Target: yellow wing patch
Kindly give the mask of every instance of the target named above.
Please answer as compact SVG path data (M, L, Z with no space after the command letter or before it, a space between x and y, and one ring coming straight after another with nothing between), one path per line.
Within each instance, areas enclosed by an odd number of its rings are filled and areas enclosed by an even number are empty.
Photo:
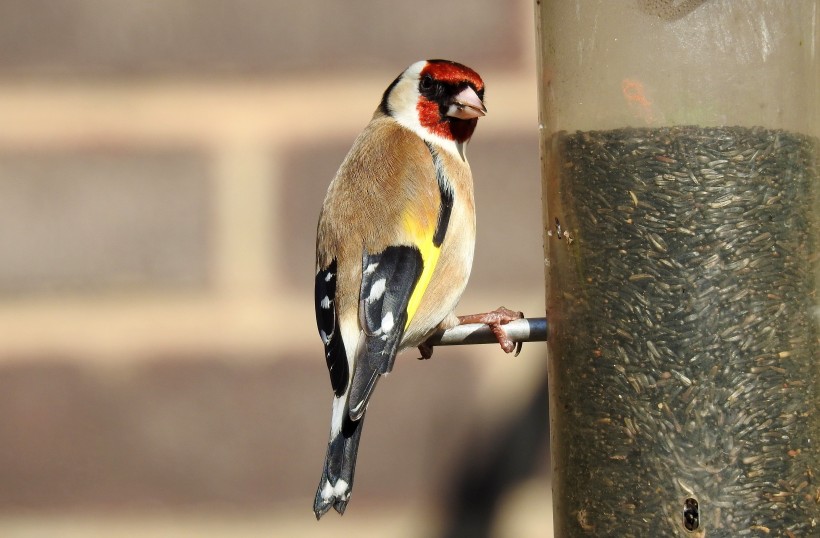
M409 325L421 302L423 296L430 282L440 255L440 247L435 246L433 240L436 226L425 226L407 211L403 216L403 224L412 239L413 245L419 249L423 262L423 269L418 281L409 299L407 309L408 316L405 326L405 330Z

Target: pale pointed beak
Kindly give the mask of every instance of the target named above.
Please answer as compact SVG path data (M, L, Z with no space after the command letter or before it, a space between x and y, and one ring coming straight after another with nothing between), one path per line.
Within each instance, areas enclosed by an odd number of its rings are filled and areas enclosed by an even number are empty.
M449 107L446 114L448 116L460 119L471 119L483 116L488 112L482 101L474 90L468 86L453 98L453 102Z

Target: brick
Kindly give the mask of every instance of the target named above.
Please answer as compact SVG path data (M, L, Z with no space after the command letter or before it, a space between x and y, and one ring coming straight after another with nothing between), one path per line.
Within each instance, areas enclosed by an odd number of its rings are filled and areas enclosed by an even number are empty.
M215 503L247 509L281 503L301 503L308 517L326 448L332 395L322 354L308 360L251 358L222 355L206 357L157 356L126 372L83 366L57 357L0 366L0 476L0 510L29 509L161 506L171 508ZM382 380L370 408L357 471L356 497L362 505L375 500L396 502L423 498L440 486L458 457L472 428L481 422L475 403L476 371L458 350L447 350L446 360L418 362L406 357L398 360L394 375Z
M398 71L412 61L433 57L451 57L480 69L521 65L520 9L530 9L528 2L477 0L468 4L423 0L412 2L382 2L377 0L312 3L277 0L173 0L162 2L135 2L127 0L66 0L56 3L43 0L6 0L0 4L0 72L30 74L104 74L108 75L163 74L264 73L285 70L343 70L353 67L390 67Z
M483 136L470 143L468 154L474 176L478 233L471 287L487 289L506 289L518 292L525 292L535 286L543 290L543 258L541 224L541 192L537 133L491 138ZM276 214L280 216L277 228L292 258L279 260L280 268L294 286L311 288L313 280L314 239L313 235L323 199L328 185L349 148L350 141L331 141L293 149L285 163L282 203ZM311 230L311 235L293 233L293 230Z
M289 285L304 289L313 289L315 256L315 232L322 204L329 184L349 149L355 135L348 140L334 140L302 145L292 148L283 159L281 177L287 179L278 187L283 191L278 197L279 206L274 209L274 233L278 235L284 246L283 251L288 253L289 258L280 257L274 261L278 266L279 273L285 277Z
M203 155L191 150L85 150L58 152L35 151L0 154L0 284L0 295L52 292L89 292L178 288L197 289L208 283L210 253L209 235L212 217L209 173Z
M542 296L544 283L540 166L537 132L500 138L477 137L468 148L468 156L474 176L477 218L477 241L473 272L470 285L485 290L506 290L525 293L535 288Z

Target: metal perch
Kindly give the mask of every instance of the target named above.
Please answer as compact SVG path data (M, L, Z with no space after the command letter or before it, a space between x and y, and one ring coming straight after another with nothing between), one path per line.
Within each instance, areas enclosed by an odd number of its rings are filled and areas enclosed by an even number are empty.
M431 336L427 343L432 346L466 345L475 344L491 344L499 342L488 325L481 324L467 324L454 327L445 331L440 331ZM523 318L502 325L510 340L514 342L543 342L547 340L547 318Z

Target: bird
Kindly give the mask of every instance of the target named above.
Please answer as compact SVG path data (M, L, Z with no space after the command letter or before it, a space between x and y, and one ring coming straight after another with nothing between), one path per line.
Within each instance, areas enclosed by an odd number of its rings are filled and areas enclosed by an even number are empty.
M312 508L317 520L332 508L343 515L351 495L359 443L367 407L378 380L392 370L398 351L418 347L423 359L431 358L433 348L425 343L433 332L463 323L488 323L507 354L515 348L501 326L524 315L502 307L486 313L458 317L454 312L471 273L476 235L476 222L472 175L465 151L480 118L486 115L484 80L472 69L454 61L436 59L414 62L387 87L371 119L356 139L328 187L317 225L315 291L316 323L323 345L333 393L330 435L324 465Z

